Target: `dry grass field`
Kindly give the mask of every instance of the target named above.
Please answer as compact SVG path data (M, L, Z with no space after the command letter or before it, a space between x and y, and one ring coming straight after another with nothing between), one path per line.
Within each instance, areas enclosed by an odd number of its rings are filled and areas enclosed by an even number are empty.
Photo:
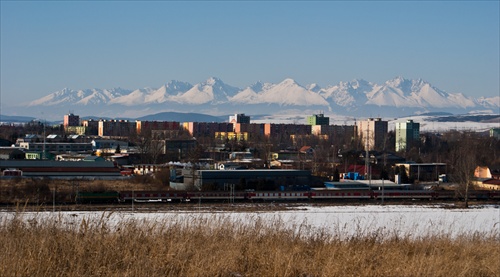
M500 276L500 236L498 230L487 236L473 235L454 237L443 235L416 239L367 231L346 240L325 232L308 232L308 226L303 226L300 233L286 228L283 222L267 223L258 219L250 225L219 218L208 220L204 218L194 218L190 221L173 221L167 218L156 223L131 220L109 222L107 216L95 221L77 219L73 225L63 225L59 218L37 218L27 221L20 214L12 219L0 218L0 276L427 276ZM26 180L20 179L0 183L0 201L5 204L36 204L31 209L52 203L52 190L57 189L58 201L66 201L78 186L79 190L86 191L163 189L157 184L146 182L100 181L75 183L68 181Z
M110 223L105 215L100 219L92 221L83 219L63 228L58 218L37 218L27 221L20 218L0 219L0 276L427 276L500 276L500 238L497 232L489 236L464 236L456 238L441 236L413 239L377 233L342 240L324 232L309 233L306 225L301 233L288 229L280 222L269 224L257 219L249 225L220 218L214 220L195 218L191 222L162 220L156 223L132 220Z

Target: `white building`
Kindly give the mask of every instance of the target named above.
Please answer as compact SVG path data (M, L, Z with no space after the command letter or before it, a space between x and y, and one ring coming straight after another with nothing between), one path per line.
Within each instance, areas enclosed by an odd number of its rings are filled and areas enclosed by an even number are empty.
M395 150L398 152L403 150L408 149L416 142L418 142L420 135L420 124L412 121L414 120L408 120L405 122L396 122L396 129L395 136L396 134Z

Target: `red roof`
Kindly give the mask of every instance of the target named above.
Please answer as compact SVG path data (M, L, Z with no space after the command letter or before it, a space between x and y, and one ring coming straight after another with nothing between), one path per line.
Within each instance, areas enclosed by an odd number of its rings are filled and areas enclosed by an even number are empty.
M299 151L301 152L305 152L311 149L313 147L309 146L305 146L301 147Z
M483 184L496 185L500 185L500 180L498 179L489 179L484 181L483 180Z
M361 175L365 175L367 170L366 169L365 165L348 165L346 174L348 172L358 172L360 176ZM371 174L373 175L377 175L380 173L379 170L373 167L371 167ZM340 167L338 168L343 168L341 167Z

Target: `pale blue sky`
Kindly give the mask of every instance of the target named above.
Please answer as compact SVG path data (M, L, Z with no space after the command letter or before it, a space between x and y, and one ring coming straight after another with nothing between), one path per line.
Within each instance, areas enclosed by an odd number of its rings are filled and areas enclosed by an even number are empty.
M183 2L157 1L146 2L124 1L70 1L1 1L1 106L34 100L65 87L75 89L119 87L133 89L148 87L156 88L171 80L185 81L195 84L213 76L221 78L225 83L243 88L257 81L278 83L289 76L302 85L317 83L322 87L358 78L377 83L382 83L394 77L421 78L448 92L460 92L469 96L497 96L500 92L499 1L410 1L357 1L353 2L335 1L276 1L270 2L258 1L236 2L229 1Z

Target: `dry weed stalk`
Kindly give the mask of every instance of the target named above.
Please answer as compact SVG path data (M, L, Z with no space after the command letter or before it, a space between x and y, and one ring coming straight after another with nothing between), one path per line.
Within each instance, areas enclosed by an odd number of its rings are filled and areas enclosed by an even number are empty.
M110 223L111 213L103 213L99 219L80 219L76 217L74 221L63 226L63 219L58 216L25 220L20 215L10 219L0 219L0 276L500 276L500 241L497 233L485 236L467 235L456 238L444 236L432 236L416 239L394 236L378 232L361 232L347 240L340 239L321 230L314 232L306 225L287 228L285 223L278 218L270 224L256 216L248 223L222 216L204 217L193 216L190 221L175 216L150 221L144 220L123 220Z

